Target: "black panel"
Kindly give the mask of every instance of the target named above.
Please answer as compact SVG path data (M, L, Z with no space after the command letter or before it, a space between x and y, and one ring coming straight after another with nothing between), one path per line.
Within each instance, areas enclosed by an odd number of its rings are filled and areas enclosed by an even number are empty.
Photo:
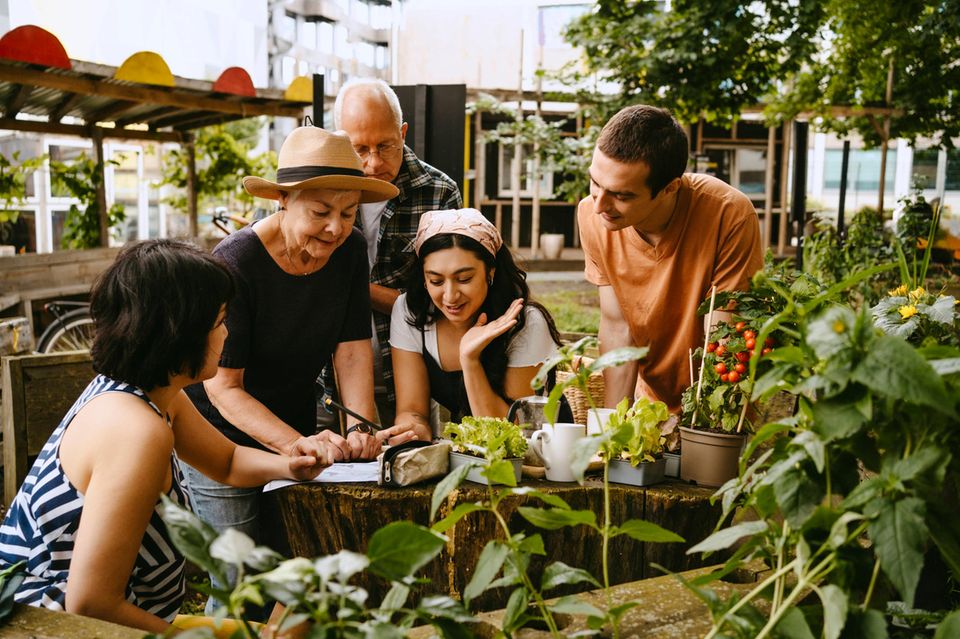
M464 123L466 100L466 85L408 85L392 87L398 95L405 120L408 125L406 142L421 159L444 172L454 180L462 192L463 186Z

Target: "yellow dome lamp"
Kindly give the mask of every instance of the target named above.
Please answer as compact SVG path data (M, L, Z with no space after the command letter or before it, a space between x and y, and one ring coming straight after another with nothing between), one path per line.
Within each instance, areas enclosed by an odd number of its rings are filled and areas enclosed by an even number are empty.
M167 64L159 54L148 51L140 51L127 58L114 74L114 79L132 82L171 87L175 86L174 77Z

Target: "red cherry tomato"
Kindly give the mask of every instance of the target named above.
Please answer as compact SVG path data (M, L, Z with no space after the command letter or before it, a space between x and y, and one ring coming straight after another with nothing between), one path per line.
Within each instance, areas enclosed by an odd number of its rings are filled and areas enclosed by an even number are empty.
M772 348L775 344L775 342L772 337L767 337L764 341L764 346L768 348Z
M745 373L747 369L746 365L742 363L737 363L734 368L735 372L741 374L741 375Z
M718 343L716 342L712 342L708 344L706 349L708 353L711 353L715 351L718 345Z
M745 347L750 350L754 349L756 345L755 339L750 338L745 340Z
M727 376L727 380L731 383L735 383L739 381L740 379L740 374L735 371L731 371Z
M724 345L720 345L715 349L715 353L718 357L722 357L727 351L726 347Z
M746 351L741 351L737 353L736 352L735 357L738 362L745 363L750 360L750 354Z
M728 382L730 374L722 374L720 377L721 381L724 382Z
M745 321L740 321L736 323L735 328L737 332L743 332L747 325Z
M721 374L727 373L727 367L725 363L721 362L722 363L718 363L715 367L715 371L719 374L723 375Z
M743 335L744 339L753 339L756 337L756 333L752 330L744 330Z
M763 354L761 355L766 355L772 351L772 348L763 348L761 352Z

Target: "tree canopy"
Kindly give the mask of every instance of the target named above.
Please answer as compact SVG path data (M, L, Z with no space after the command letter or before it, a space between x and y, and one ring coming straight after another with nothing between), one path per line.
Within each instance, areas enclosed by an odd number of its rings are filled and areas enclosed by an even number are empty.
M729 127L745 108L765 103L767 120L774 122L806 112L821 116L821 127L844 133L855 129L869 145L880 143L883 133L877 116L839 117L831 106L888 107L895 109L890 125L891 137L933 136L939 144L950 146L950 137L960 135L960 0L903 0L892 4L865 0L676 0L668 11L661 11L661 3L645 0L598 0L594 10L571 22L565 36L570 43L583 48L587 70L620 85L619 104L643 102L668 107L684 123L704 120ZM891 103L886 105L887 76L892 61L894 82Z

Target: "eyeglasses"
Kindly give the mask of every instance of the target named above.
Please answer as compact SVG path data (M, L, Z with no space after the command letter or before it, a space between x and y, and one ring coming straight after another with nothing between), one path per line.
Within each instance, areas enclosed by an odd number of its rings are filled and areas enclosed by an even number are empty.
M375 153L381 160L386 160L395 159L402 150L402 145L392 142L379 144L373 149L366 146L354 146L355 151L362 161L367 161L371 155Z

